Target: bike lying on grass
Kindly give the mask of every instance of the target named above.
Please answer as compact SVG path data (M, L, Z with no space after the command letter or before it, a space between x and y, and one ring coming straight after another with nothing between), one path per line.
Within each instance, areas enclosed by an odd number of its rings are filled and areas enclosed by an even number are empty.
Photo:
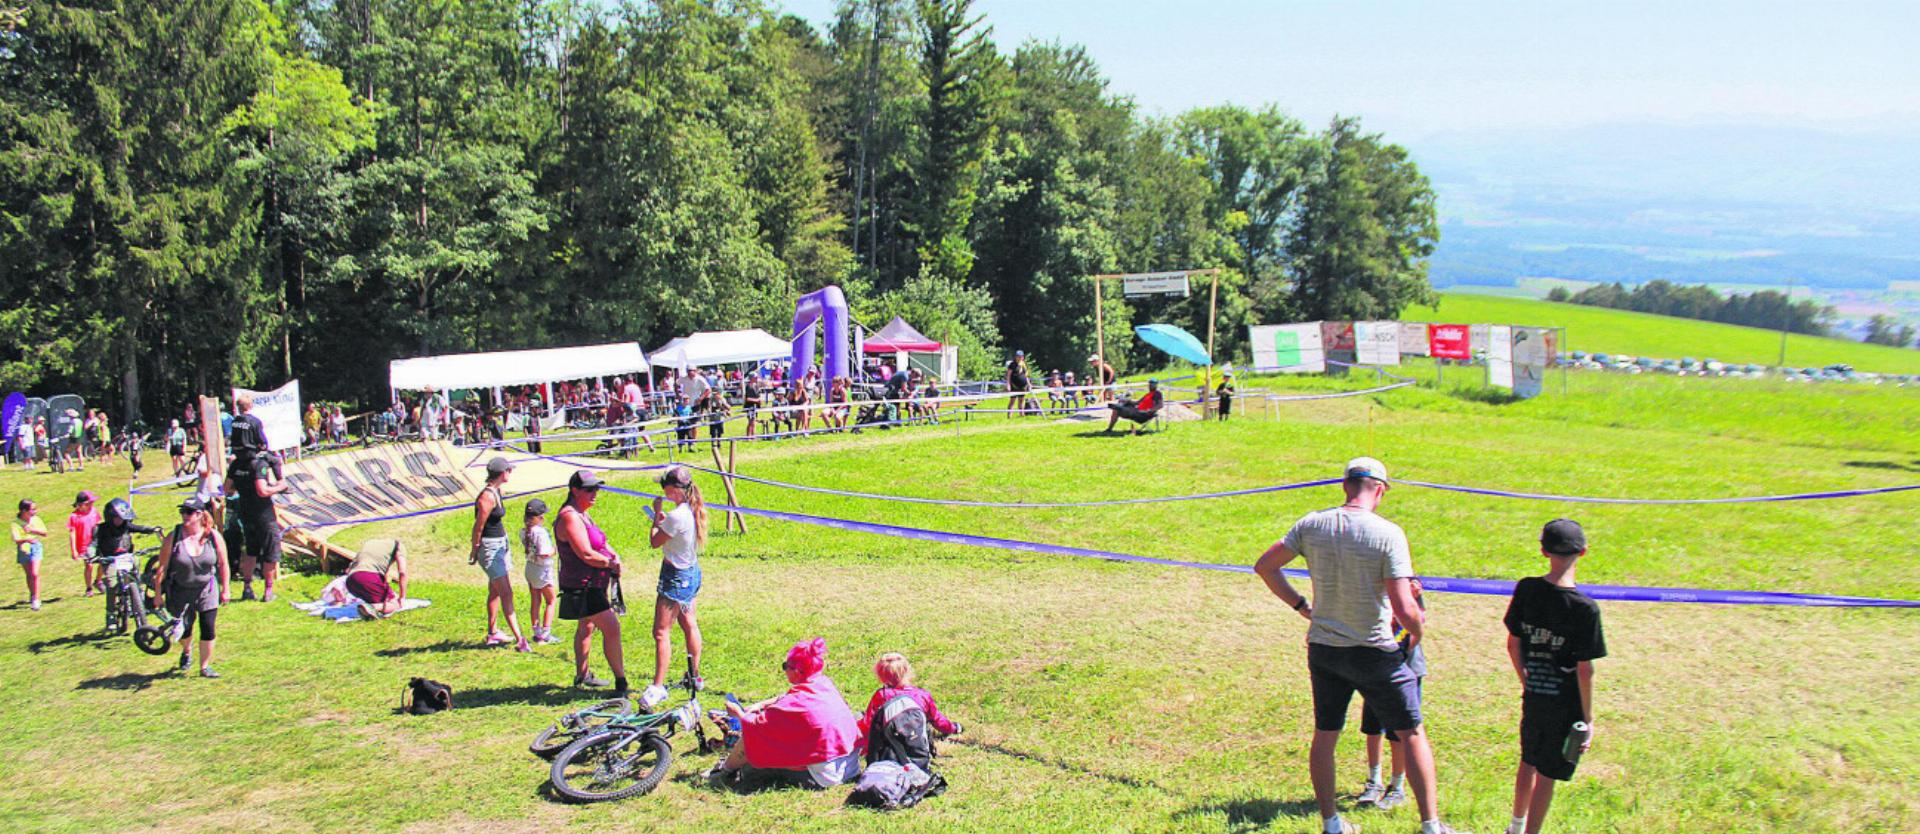
M105 602L105 632L110 635L124 634L133 626L133 642L142 652L157 656L167 654L175 638L175 619L157 607L148 590L152 585L159 547L148 547L128 553L107 556L91 555L85 557L89 563L107 566Z
M721 738L709 738L703 721L711 717L700 707L700 680L690 673L676 685L688 693L688 699L677 707L654 713L637 713L628 699L610 699L562 716L537 736L529 749L536 755L553 760L548 781L563 799L578 802L610 801L643 795L656 788L669 772L675 754L669 739L679 732L693 732L696 753L723 750L727 742Z

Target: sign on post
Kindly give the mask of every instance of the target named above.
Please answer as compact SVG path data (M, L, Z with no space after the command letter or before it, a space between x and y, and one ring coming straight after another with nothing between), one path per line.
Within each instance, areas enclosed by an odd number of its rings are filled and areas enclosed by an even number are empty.
M1124 297L1133 298L1155 296L1168 296L1187 297L1190 293L1189 271L1173 271L1169 272L1143 273L1122 275Z

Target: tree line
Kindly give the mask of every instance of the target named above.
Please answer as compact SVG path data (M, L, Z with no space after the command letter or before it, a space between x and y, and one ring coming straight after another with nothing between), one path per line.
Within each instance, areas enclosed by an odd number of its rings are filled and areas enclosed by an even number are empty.
M1778 330L1821 336L1829 335L1835 312L1832 307L1810 300L1791 302L1786 294L1764 289L1750 294L1733 293L1723 296L1706 285L1677 285L1667 280L1654 280L1628 290L1621 283L1597 284L1575 293L1562 286L1550 291L1547 300Z
M1314 130L1275 107L1217 106L1156 118L1114 90L1083 48L1053 41L1000 45L970 0L845 0L822 29L753 0L663 0L615 5L564 0L15 0L0 33L0 329L0 387L71 391L153 417L192 394L299 378L313 397L381 402L388 359L435 353L636 340L649 347L694 330L757 326L783 333L796 295L832 283L845 287L857 319L875 328L897 313L934 338L960 345L965 371L989 377L1016 346L1044 368L1082 368L1093 349L1093 273L1219 267L1218 356L1243 355L1246 324L1312 318L1387 318L1433 296L1425 272L1437 239L1433 192L1407 151L1345 117ZM1125 369L1159 363L1120 323L1172 322L1204 336L1209 298L1198 282L1192 298L1133 302L1106 293L1109 358Z

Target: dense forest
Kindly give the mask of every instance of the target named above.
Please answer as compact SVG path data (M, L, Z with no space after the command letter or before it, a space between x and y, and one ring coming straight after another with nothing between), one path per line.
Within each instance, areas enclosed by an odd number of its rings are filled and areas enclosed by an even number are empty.
M1795 333L1828 336L1834 314L1833 308L1810 300L1792 302L1786 294L1767 289L1749 294L1733 293L1723 296L1705 285L1678 285L1665 280L1654 280L1628 290L1620 283L1598 284L1575 293L1559 286L1549 293L1547 300L1771 329L1783 329Z
M1432 296L1425 272L1437 239L1433 192L1407 152L1345 117L1311 128L1274 107L1219 106L1154 118L1114 91L1082 48L1050 41L1002 45L968 0L846 0L825 29L751 0L612 4L569 0L0 0L0 86L0 330L0 387L76 394L154 416L194 393L301 378L309 397L380 402L389 359L434 353L635 340L650 348L693 330L756 326L783 334L796 294L838 283L869 327L899 313L932 337L961 345L964 371L987 376L1017 346L1048 368L1082 367L1093 346L1093 273L1219 267L1219 356L1241 356L1248 322L1386 316ZM1117 324L1163 321L1206 333L1207 293L1132 303L1106 293L1109 357L1123 368L1158 363Z

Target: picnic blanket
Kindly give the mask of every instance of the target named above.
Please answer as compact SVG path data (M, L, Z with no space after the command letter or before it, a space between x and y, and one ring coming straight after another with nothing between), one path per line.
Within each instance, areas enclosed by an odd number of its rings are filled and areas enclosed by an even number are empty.
M306 602L291 602L293 607L312 616L320 616L338 623L365 619L359 608L360 601L347 592L344 586L345 577L338 577L325 586L317 598ZM418 598L407 598L395 614L429 606L431 601Z

